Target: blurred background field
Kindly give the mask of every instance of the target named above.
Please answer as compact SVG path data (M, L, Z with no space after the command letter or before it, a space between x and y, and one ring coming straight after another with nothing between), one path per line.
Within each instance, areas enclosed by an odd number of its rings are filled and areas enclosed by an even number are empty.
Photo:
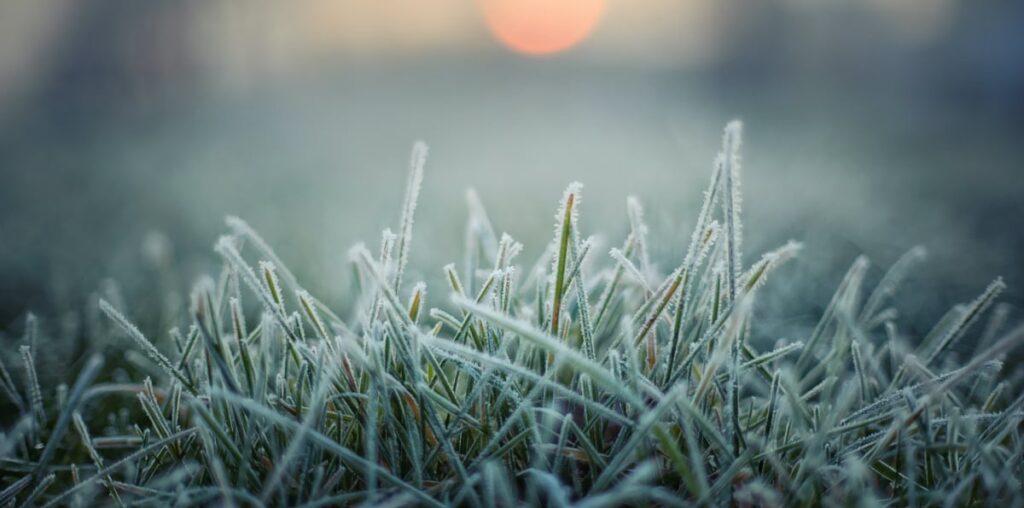
M348 283L347 250L357 240L376 246L381 228L396 226L411 144L421 138L432 146L413 244L410 280L439 278L441 266L460 257L467 186L477 189L496 226L527 244L527 256L537 256L549 238L557 200L568 181L584 181L583 228L606 234L605 249L619 243L626 230L625 197L636 194L646 205L658 265L668 271L682 254L725 122L738 117L745 121L744 184L748 260L792 237L808 245L775 293L780 324L815 316L856 254L864 252L874 261L873 278L912 245L925 244L932 256L907 287L903 307L914 327L927 328L949 304L974 297L994 276L1003 275L1010 286L1005 301L1023 304L1024 200L1024 3L992 0L857 0L846 2L799 0L566 0L553 14L533 0L509 8L509 0L299 0L294 2L50 0L3 3L0 14L0 329L18 323L28 309L44 314L77 308L108 277L118 282L131 307L162 299L162 284L181 287L218 266L211 248L228 213L241 216L260 231L309 288L329 302L343 304ZM148 263L145 249L170 252L166 273Z

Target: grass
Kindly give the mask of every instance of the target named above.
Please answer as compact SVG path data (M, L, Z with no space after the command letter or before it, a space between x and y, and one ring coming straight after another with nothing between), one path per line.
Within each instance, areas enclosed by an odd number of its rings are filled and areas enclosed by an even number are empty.
M570 184L555 215L556 233L544 256L525 272L517 262L522 245L507 235L498 236L474 193L469 195L470 221L466 272L445 266L448 288L402 284L413 241L413 225L427 147L415 146L398 235L385 230L378 255L360 244L350 251L358 302L345 320L305 290L260 235L239 218L228 218L230 233L215 244L224 266L218 278L196 283L188 313L164 340L148 337L132 323L130 306L101 300L99 308L113 326L95 344L126 335L141 353L115 367L95 353L66 385L41 387L36 365L38 322L29 317L17 364L0 368L0 394L19 415L0 438L0 506L115 505L325 506L330 505L512 506L911 505L975 506L1024 503L1021 421L1024 410L1018 372L1001 372L1001 360L1024 339L1024 326L1004 331L1005 314L988 312L1004 285L997 279L975 300L955 308L924 338L906 337L894 321L897 287L924 252L914 248L889 271L871 293L865 286L867 259L856 259L809 336L758 350L758 289L772 281L778 267L799 254L800 244L788 242L744 269L740 201L740 124L730 123L687 249L671 272L659 273L648 258L649 233L639 201L628 200L629 234L604 260L579 228L582 185Z

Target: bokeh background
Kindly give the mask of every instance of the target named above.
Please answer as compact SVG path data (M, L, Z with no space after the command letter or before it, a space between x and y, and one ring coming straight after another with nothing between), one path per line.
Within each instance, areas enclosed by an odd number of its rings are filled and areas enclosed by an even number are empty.
M421 138L432 146L414 239L411 279L435 280L443 264L461 259L466 187L476 188L497 227L528 243L527 256L537 256L549 237L557 200L568 181L584 181L583 228L608 233L605 250L626 232L625 197L636 194L646 205L657 260L665 270L681 255L725 123L734 117L745 120L744 173L747 261L792 237L808 244L803 256L774 288L780 323L814 316L858 252L871 257L873 280L907 248L923 243L932 255L902 294L909 326L925 328L950 304L974 297L998 274L1011 286L1003 301L1021 305L1024 198L1024 3L1010 0L430 0L295 0L287 2L224 0L39 0L0 3L0 328L16 328L28 309L44 314L81 307L91 293L114 282L132 309L217 268L212 248L227 214L238 214L257 228L312 290L329 302L345 305L347 248L358 240L376 246L381 228L396 227L411 144Z

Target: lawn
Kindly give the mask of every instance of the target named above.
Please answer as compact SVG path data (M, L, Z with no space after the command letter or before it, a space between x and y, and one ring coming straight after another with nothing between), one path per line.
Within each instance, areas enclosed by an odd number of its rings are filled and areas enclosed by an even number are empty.
M61 385L41 386L36 359L42 346L37 318L25 319L24 338L0 371L0 399L19 414L0 437L0 506L66 505L389 506L617 506L1024 505L1021 371L1002 362L1024 339L1024 327L1007 326L1005 313L991 311L1005 285L997 278L972 301L954 306L924 337L910 335L899 322L900 285L925 254L917 247L898 260L874 287L866 287L867 258L858 258L845 274L812 331L793 340L762 335L762 286L787 283L781 267L801 254L802 245L789 240L767 253L744 253L741 205L741 124L728 124L687 249L665 264L652 262L650 246L664 239L646 225L640 201L628 200L628 233L607 254L577 220L586 209L582 184L568 184L554 216L554 236L539 259L522 259L523 245L490 221L483 205L472 198L465 252L442 253L466 263L443 267L447 284L431 288L406 276L410 257L416 250L447 249L414 235L414 220L428 152L420 142L413 149L399 224L381 234L378 249L359 244L347 253L355 278L351 308L331 308L308 291L257 232L240 218L229 217L214 250L224 268L196 282L178 327L148 335L134 324L141 318L130 302L99 300L95 344L121 340L135 350L116 359L94 351Z

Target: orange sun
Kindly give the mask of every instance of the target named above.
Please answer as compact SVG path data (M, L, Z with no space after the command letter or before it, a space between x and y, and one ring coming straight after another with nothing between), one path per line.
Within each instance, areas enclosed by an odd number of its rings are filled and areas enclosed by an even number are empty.
M596 26L605 8L605 0L479 0L486 21L494 36L508 48L521 53L533 55L546 55L566 50L586 38Z

